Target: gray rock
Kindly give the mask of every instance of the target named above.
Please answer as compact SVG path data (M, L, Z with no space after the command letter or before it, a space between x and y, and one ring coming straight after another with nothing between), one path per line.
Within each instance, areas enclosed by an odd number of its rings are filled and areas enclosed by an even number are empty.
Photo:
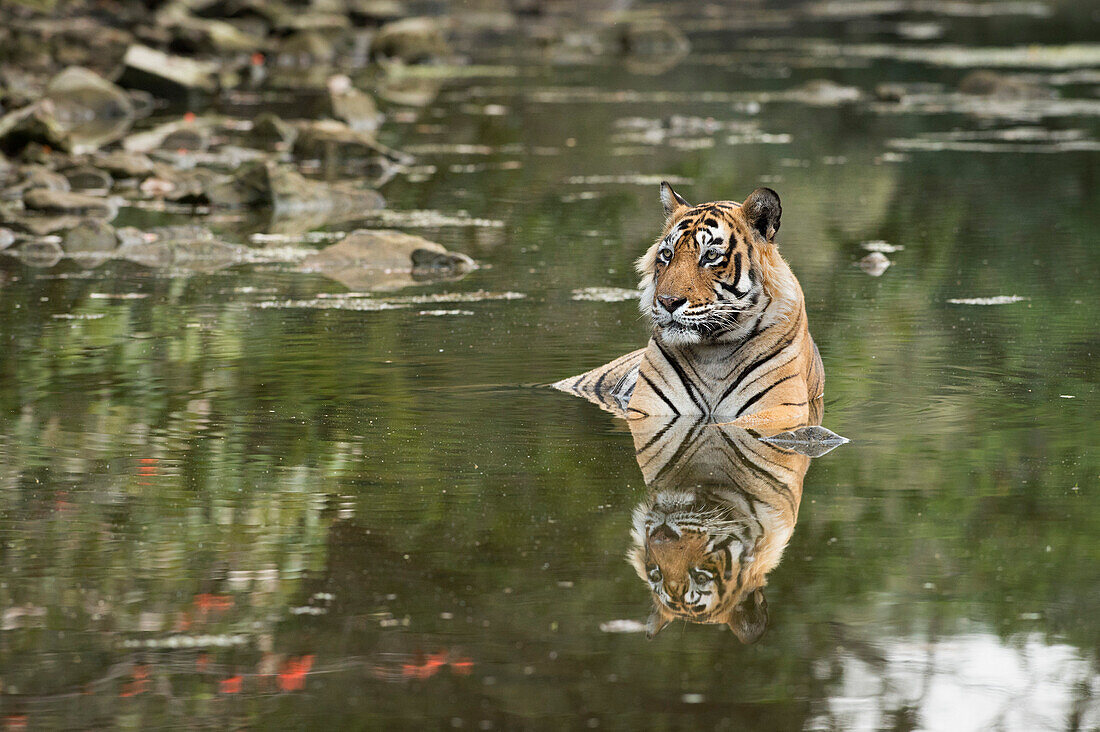
M129 178L144 177L153 173L154 167L153 161L145 154L128 152L121 150L95 156L95 165L116 178Z
M64 170L63 174L70 186L71 190L78 191L109 191L113 185L113 178L104 171L89 165L82 165Z
M123 87L139 89L167 98L185 98L194 92L213 93L217 88L218 65L212 63L167 54L140 44L134 44L128 49L123 60L124 69L118 83Z
M46 214L63 214L89 216L111 220L117 215L118 207L115 201L105 198L76 193L57 191L41 188L36 188L26 192L23 199L24 207L29 211L34 211Z
M109 224L99 219L86 219L63 235L62 248L67 255L108 255L118 247L118 240L114 228Z
M807 426L795 430L759 438L764 442L802 454L812 457L819 457L848 442L849 440L821 426Z
M462 275L476 268L476 263L465 255L449 252L442 246L418 236L392 230L356 230L340 241L305 259L302 263L303 268L321 273L352 289L389 290L407 286L428 278L450 278Z
M44 98L52 103L54 116L60 126L70 138L72 152L77 153L88 152L124 136L136 117L133 103L125 91L86 68L71 67L56 75L47 85Z
M280 214L338 213L375 210L384 206L384 199L376 191L359 189L337 184L328 184L307 179L289 168L269 161L250 165L231 179L212 187L207 196L212 205L231 208L244 207L248 208L267 207Z
M21 197L25 192L36 188L40 188L57 191L71 191L71 184L65 176L40 165L29 165L21 168L19 181L5 192L5 197Z
M10 229L0 228L0 250L6 249L12 246L15 241L15 235Z

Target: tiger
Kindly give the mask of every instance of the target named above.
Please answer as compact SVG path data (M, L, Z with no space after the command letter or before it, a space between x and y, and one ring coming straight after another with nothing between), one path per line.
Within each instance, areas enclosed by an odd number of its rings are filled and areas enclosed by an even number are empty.
M651 493L633 511L628 561L651 592L653 608L644 629L650 639L677 618L694 623L727 625L743 644L754 643L766 632L769 612L763 590L769 572L777 565L795 528L805 475L810 461L807 455L758 440L755 433L730 425L716 425L700 417L643 417L630 421L638 463Z
M583 374L553 383L557 389L583 397L627 418L688 415L726 418L737 426L765 425L781 430L820 422L824 385L824 372L819 351L809 332L804 297L799 282L779 252L775 240L783 210L778 194L770 188L757 188L741 203L723 200L692 206L665 181L659 186L665 219L662 233L636 264L641 280L640 310L652 320L653 331L648 345Z

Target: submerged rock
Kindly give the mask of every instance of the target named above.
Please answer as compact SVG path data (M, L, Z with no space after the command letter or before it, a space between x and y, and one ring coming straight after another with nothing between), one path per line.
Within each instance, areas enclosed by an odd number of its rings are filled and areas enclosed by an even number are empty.
M393 230L356 230L340 241L303 260L302 267L316 271L340 282L351 289L383 290L404 287L426 279L459 277L477 268L475 261L463 254L450 252L440 245L421 237Z
M46 87L44 98L52 103L54 116L58 124L70 138L72 153L88 152L124 136L135 119L134 104L124 90L88 69L80 67L70 67L53 78Z
M976 70L969 73L960 81L959 90L964 94L1010 100L1032 99L1036 100L1057 98L1057 93L1053 90L1033 82L1009 75L987 70Z
M117 215L118 209L116 202L105 198L76 193L38 188L26 192L23 198L24 207L28 210L49 214L67 214L89 216L111 220Z
M792 431L784 432L769 436L760 436L761 440L770 444L796 452L813 458L822 456L839 446L849 442L849 440L821 426L806 426Z
M212 93L216 91L218 67L212 63L167 54L140 44L134 44L128 49L123 60L124 70L119 80L120 86L143 90L167 98L185 97L196 92Z
M118 238L113 227L104 221L97 219L86 219L63 235L62 248L67 255L87 255L102 258L110 255L118 246Z

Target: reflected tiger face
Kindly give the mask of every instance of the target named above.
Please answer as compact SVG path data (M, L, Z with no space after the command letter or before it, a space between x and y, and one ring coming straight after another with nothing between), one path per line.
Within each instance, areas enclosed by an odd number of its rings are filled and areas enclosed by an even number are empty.
M663 342L679 345L743 338L750 333L753 323L777 294L767 287L770 265L775 253L774 236L779 227L781 207L778 195L770 189L758 188L741 204L729 200L691 206L665 182L660 189L667 219L662 235L638 262L637 269L642 276L640 309L650 317Z
M666 491L657 494L635 510L632 534L634 542L629 558L640 578L647 583L653 596L654 610L647 629L650 637L674 619L707 624L728 624L744 642L751 642L762 634L766 619L766 603L755 587L747 587L756 539L760 532L751 519L740 516L705 493ZM746 596L757 615L746 628Z

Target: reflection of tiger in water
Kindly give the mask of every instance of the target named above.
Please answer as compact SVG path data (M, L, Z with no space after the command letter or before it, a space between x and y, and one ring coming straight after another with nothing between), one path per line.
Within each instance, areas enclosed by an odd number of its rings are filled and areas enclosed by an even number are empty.
M767 604L762 591L768 573L777 565L794 530L809 457L762 442L745 430L686 417L668 419L651 417L630 422L640 466L647 484L655 491L634 510L629 561L652 592L654 608L646 628L650 638L677 617L692 623L727 624L743 643L752 643L762 635L767 625Z
M652 318L655 330L648 346L579 376L559 381L555 387L587 398L631 418L653 415L705 415L731 419L741 426L766 424L779 430L819 422L824 376L819 354L808 330L804 299L799 283L778 251L774 239L780 224L781 204L775 191L757 188L741 205L730 200L691 206L666 183L661 184L661 197L667 217L662 235L637 264L642 277L641 310Z

